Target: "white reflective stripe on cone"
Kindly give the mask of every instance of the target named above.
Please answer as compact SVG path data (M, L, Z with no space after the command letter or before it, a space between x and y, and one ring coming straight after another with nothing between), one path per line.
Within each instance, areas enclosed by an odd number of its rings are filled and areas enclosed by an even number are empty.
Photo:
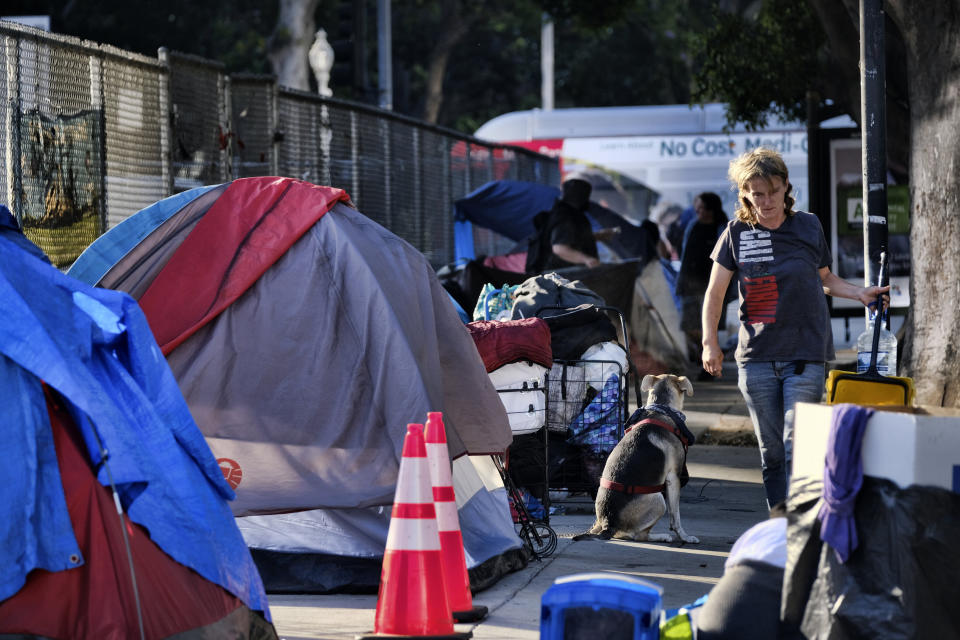
M459 525L458 512L455 502L445 501L435 503L439 531L460 531Z
M448 449L446 443L426 443L427 455L430 464L432 484L437 487L444 486L452 486L452 477Z
M441 549L437 524L435 519L423 518L412 519L402 518L391 518L386 545L386 550L403 551L429 551Z
M404 457L400 468L395 495L394 503L404 503L411 504L432 503L433 497L427 458L415 457Z

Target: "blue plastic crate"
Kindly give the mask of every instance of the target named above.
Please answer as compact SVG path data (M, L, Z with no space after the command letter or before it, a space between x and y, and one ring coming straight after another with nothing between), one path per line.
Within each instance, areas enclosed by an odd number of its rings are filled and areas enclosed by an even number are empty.
M662 604L662 588L648 581L628 575L596 572L570 575L556 579L553 584L541 597L540 640L593 640L599 638L607 640L659 640L659 627Z

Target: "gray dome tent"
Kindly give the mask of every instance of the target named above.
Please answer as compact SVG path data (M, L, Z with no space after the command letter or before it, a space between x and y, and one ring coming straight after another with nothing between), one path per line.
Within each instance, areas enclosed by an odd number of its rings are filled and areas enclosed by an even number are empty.
M125 291L138 299L195 419L238 496L232 507L269 590L321 591L376 588L387 529L406 423L425 421L427 410L444 412L467 558L476 583L490 583L523 559L500 479L483 468L488 454L504 451L512 439L506 415L472 341L426 259L415 248L355 210L344 191L284 178L246 178L222 185L196 189L167 198L125 220L90 246L71 268L70 275L92 284ZM295 565L302 570L296 577L285 570Z

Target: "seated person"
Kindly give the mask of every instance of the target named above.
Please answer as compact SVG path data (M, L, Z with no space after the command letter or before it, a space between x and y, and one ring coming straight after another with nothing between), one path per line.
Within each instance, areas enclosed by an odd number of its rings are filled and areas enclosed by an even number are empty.
M711 590L706 601L695 616L698 640L778 640L803 638L794 626L781 622L780 613L782 586L786 561L786 539L787 521L784 506L781 502L771 510L770 518L754 526L737 539L726 562L723 576Z
M554 204L551 210L538 213L533 220L536 232L529 240L526 264L526 274L538 274L561 268L582 265L593 267L599 265L597 245L591 225L585 213L588 206L592 188L589 182L579 179L569 179L562 184L562 195Z

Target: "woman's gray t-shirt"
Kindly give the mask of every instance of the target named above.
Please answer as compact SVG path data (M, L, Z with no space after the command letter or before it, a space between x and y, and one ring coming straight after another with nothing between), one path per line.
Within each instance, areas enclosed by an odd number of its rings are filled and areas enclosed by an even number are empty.
M827 361L835 358L829 310L818 270L831 264L831 255L819 219L811 213L798 212L785 220L778 229L771 230L734 219L725 228L711 254L713 260L734 273L738 283L740 329L736 361Z

